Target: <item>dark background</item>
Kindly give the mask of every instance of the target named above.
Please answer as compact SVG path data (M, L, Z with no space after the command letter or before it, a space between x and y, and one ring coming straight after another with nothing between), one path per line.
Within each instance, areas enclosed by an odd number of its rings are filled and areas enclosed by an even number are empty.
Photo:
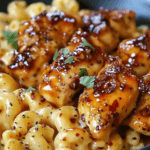
M119 9L126 8L134 10L136 13L136 15L137 25L146 24L150 26L150 0L78 0L78 1L80 4L81 8L97 9L101 6L105 7L106 8L117 8ZM12 1L10 0L0 0L2 1L0 5L0 11L5 11L6 13L7 5L8 3ZM28 4L35 2L41 1L39 0L26 0ZM41 0L43 2L50 5L52 0Z
M79 3L81 7L82 8L97 9L102 6L102 7L107 8L115 8L119 9L126 8L130 9L136 12L136 21L137 25L147 24L150 28L150 0L78 0ZM6 12L7 8L7 4L13 0L0 0L2 1L0 5L0 11L2 12ZM40 0L26 0L28 4L35 2L39 2ZM50 5L52 0L41 0L43 2ZM150 147L146 147L146 148L142 150L150 150Z

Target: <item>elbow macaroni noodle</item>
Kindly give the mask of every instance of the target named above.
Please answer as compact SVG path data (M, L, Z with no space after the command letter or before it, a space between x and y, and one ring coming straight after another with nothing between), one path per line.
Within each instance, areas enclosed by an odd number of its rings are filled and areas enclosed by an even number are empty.
M40 95L37 91L33 91L27 92L10 76L4 73L0 73L0 131L1 149L8 150L53 150L55 147L55 150L100 150L98 149L107 150L129 150L127 149L133 150L142 148L144 145L140 138L140 134L130 128L126 133L126 138L124 141L119 134L115 132L111 134L110 139L107 143L103 141L97 141L94 139L92 139L88 129L84 124L79 117L78 111L76 107L72 106L63 106L58 109L53 106L42 97ZM79 13L79 8L79 6L76 0L54 0L51 6L46 5L42 2L34 3L28 6L25 1L12 1L8 6L8 13L0 13L0 54L1 58L0 65L9 65L14 53L14 49L11 44L7 44L7 42L3 35L3 30L9 30L13 32L18 31L18 30L23 20L28 20L44 11L49 11L60 10L65 11L71 13ZM88 14L90 10L82 10L79 14ZM3 70L3 66L0 69Z
M53 146L53 138L54 130L48 126L44 124L42 124L42 117L39 116L39 115L32 111L27 111L20 113L15 119L12 128L12 130L8 130L3 133L3 141L4 145L9 146L13 139L15 141L12 145L12 147L14 146L15 148L16 144L14 144L19 142L23 145L24 149L26 146L27 148L35 150L40 149L52 150ZM5 147L6 150L9 147ZM22 147L21 149L23 149Z
M17 20L21 21L25 20L29 20L30 18L29 14L25 11L26 6L26 2L24 1L14 1L10 3L9 2L8 9L7 10L10 17L14 19L12 20Z

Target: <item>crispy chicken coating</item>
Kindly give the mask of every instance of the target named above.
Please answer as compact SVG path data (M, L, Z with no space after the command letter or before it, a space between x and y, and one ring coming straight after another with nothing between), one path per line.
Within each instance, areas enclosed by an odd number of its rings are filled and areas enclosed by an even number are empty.
M139 37L131 39L127 39L121 42L119 46L117 51L117 55L121 58L123 63L127 66L132 68L137 76L140 77L148 73L150 65L150 30L144 34L139 36Z
M41 95L45 97L48 101L55 105L55 106L60 107L66 104L71 101L75 94L83 89L83 88L79 83L79 73L81 68L86 68L87 70L89 75L96 75L103 66L104 61L103 54L104 49L103 48L103 44L96 39L95 37L91 36L86 32L84 32L80 30L78 30L72 38L69 45L64 49L66 50L70 50L69 54L65 56L63 52L64 48L60 50L59 56L47 69L43 74L42 79L42 83L39 88ZM86 40L92 47L82 45L82 43ZM70 62L70 64L65 62L67 59L73 57L73 61ZM91 48L93 47L94 49Z
M107 52L112 52L118 46L119 42L119 38L124 39L122 38L127 38L132 37L136 29L135 22L135 14L133 11L126 9L119 10L109 9L100 8L98 11L93 11L89 14L81 15L83 19L84 25L85 25L84 29L100 40L105 45L106 51Z
M133 129L142 134L150 136L150 73L149 73L146 75L141 79L140 78L139 85L140 93L141 93L139 97L138 101L134 110L130 116L126 119L123 122L124 125L128 125L129 126Z
M59 11L55 11L57 12L50 12L48 13L44 12L38 16L34 17L29 21L23 23L18 32L18 49L19 50L15 51L13 59L11 64L7 68L7 72L17 79L18 79L21 84L27 87L31 86L35 87L39 84L40 80L40 76L47 65L46 65L52 58L56 50L67 45L67 43L70 39L79 26L81 26L82 22L81 18L79 16L64 14L66 13Z
M108 141L111 132L116 129L123 119L127 117L131 112L134 106L137 99L139 93L138 86L137 78L136 77L129 68L126 68L122 63L119 57L110 57L104 68L103 67L96 78L95 77L94 87L89 89L85 87L83 94L80 95L78 109L79 109L79 113L81 117L81 120L86 123L89 128L92 135L95 139Z

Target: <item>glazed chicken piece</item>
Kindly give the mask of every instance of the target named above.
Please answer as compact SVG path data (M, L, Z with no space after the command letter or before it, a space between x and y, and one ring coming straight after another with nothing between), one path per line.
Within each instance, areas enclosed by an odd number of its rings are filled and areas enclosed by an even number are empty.
M63 52L63 48L62 50L60 50L59 56L47 69L44 73L42 79L42 84L41 84L39 89L42 96L47 100L57 107L60 107L66 104L71 101L75 94L83 89L83 88L79 83L79 73L81 68L86 68L89 75L96 75L103 66L104 60L103 56L104 57L102 52L104 51L102 43L98 41L95 37L91 36L86 32L84 32L80 30L78 30L72 38L69 45L64 49L66 50L70 50L69 54L65 56ZM73 61L69 62L71 64L64 62L69 58L73 57ZM89 44L87 46L81 43L85 42ZM88 46L90 44L91 46Z
M89 89L85 87L83 94L80 95L78 108L81 118L82 121L86 123L86 124L89 128L92 135L95 139L108 141L111 132L116 129L123 119L127 117L131 112L134 106L137 99L139 93L138 86L137 78L136 77L129 68L126 68L122 63L119 57L110 57L105 65L98 74L99 75L95 78L94 87Z
M123 63L127 66L132 68L137 76L140 77L148 73L150 65L150 31L149 29L146 33L136 38L131 39L127 39L121 42L119 46L117 51L117 55L121 58Z
M106 49L106 52L112 52L118 46L119 42L119 38L124 39L122 38L127 38L132 37L132 34L135 33L136 28L135 23L135 14L133 11L126 9L119 10L109 9L99 8L101 9L97 11L93 11L89 14L82 15L85 13L80 13L83 20L85 26L84 29L92 35L98 38L104 45Z
M64 14L66 13L59 11L55 11L57 12L44 12L41 14L33 18L29 21L23 23L18 32L18 49L19 50L15 51L13 59L11 65L8 66L6 70L10 74L17 79L18 79L21 84L27 87L31 87L29 86L35 87L39 84L40 80L40 77L48 63L53 57L54 54L56 50L67 45L68 42L78 27L82 26L82 21L80 17L79 16Z
M102 14L105 14L108 10L108 18L111 28L119 33L119 38L123 39L133 37L136 31L135 14L135 12L131 10L127 9L118 10L112 9L108 9L110 10L102 8L100 10Z
M150 73L149 73L143 77L140 81L139 84L140 94L136 107L133 112L128 118L123 121L123 124L129 126L133 129L142 134L150 136Z

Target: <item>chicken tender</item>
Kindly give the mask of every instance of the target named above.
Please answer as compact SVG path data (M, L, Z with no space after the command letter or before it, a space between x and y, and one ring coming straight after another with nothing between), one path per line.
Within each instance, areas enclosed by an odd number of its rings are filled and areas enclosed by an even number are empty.
M48 12L50 13L44 12L37 16L32 18L30 21L26 22L23 23L18 32L18 49L19 50L15 51L14 56L11 63L12 64L7 67L7 72L17 79L18 79L21 84L27 87L31 87L29 86L35 87L39 84L40 80L40 76L43 72L47 66L47 63L52 59L54 54L56 50L67 45L67 43L70 39L79 26L81 26L82 22L81 18L78 16L72 16L60 11L55 11L57 12Z
M106 50L106 52L112 52L118 46L119 42L119 38L124 39L122 38L127 38L132 37L132 34L135 33L136 28L135 23L135 14L134 12L127 9L119 10L109 9L99 8L101 9L97 11L93 11L89 14L81 15L82 18L85 26L84 25L84 29L94 36L98 38L105 46Z
M104 51L102 43L98 41L95 37L91 36L86 32L84 32L80 30L78 30L72 38L69 45L64 49L71 51L66 55L65 56L63 52L64 48L60 50L59 56L47 69L43 74L42 79L42 83L39 88L40 92L43 97L54 105L58 107L60 107L66 104L71 101L75 94L83 89L83 88L84 87L79 84L79 73L81 68L86 68L89 75L96 75L100 70L103 66L104 60L103 51ZM67 59L72 57L74 59L69 63L66 62ZM89 44L85 47L83 43L83 42L87 41L85 42Z
M148 73L150 65L150 30L148 30L148 32L136 38L132 39L127 39L121 42L119 46L117 51L117 55L121 58L123 63L127 66L132 68L137 76L140 77Z
M140 93L141 93L139 97L139 99L137 103L136 107L133 112L128 118L123 121L123 124L126 125L130 126L133 129L142 134L150 136L150 73L149 73L146 75L140 80L139 85Z
M116 129L123 119L127 117L131 112L134 106L137 99L139 93L138 86L137 78L136 77L129 68L126 68L122 63L119 57L110 57L105 65L98 74L99 75L95 78L94 87L92 88L85 88L83 94L80 95L78 108L80 116L81 116L81 120L86 123L89 128L92 135L95 139L108 141L111 132Z

